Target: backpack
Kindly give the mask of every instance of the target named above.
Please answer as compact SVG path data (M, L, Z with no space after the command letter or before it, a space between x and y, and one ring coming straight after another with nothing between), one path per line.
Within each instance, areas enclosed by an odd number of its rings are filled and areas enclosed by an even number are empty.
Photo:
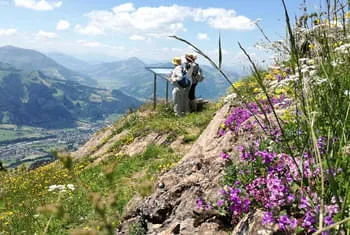
M203 81L204 78L202 74L201 75L201 70L198 64L197 63L193 63L192 78L193 83L195 83Z
M182 71L182 79L178 81L177 80L178 85L182 88L187 88L191 86L191 81L186 72L183 68Z

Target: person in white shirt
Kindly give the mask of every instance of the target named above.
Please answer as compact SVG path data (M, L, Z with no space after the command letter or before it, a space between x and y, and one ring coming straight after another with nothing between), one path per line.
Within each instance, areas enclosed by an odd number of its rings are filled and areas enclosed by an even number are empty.
M178 82L182 80L184 68L181 65L181 58L179 57L174 57L172 61L172 63L174 66L174 70L173 70L169 79L173 86L172 94L173 98L174 108L175 115L183 115L186 113L190 111L188 94L189 92L189 86L188 88L184 88L179 85Z

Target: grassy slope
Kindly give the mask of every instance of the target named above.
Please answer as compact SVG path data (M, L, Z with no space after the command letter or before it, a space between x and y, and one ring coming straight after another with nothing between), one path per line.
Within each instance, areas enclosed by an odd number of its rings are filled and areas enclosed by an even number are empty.
M117 224L125 206L134 195L145 196L152 192L154 183L158 175L173 166L182 156L169 146L179 135L184 136L184 144L191 144L200 135L211 119L216 109L215 105L211 104L200 113L190 114L183 117L174 117L170 109L163 106L159 107L156 112L152 112L149 105L141 107L139 111L125 116L114 125L114 135L124 130L129 130L128 141L122 139L115 142L114 149L110 149L111 156L97 164L92 164L88 156L75 161L70 169L65 168L59 161L30 172L17 170L16 172L4 173L0 185L0 218L1 230L5 234L15 234L25 231L29 234L39 233L43 232L51 216L53 216L48 228L48 234L66 234L72 229L76 228L102 230L108 227L114 228ZM169 144L161 145L148 145L143 154L132 156L123 155L116 146L130 143L138 136L146 135L151 132L168 133ZM54 191L48 192L49 185L61 185L74 184L76 189L61 193ZM102 143L95 148L103 147Z

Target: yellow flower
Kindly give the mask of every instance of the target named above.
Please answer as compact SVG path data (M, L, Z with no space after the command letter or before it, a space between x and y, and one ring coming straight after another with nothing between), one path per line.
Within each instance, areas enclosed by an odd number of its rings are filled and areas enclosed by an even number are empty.
M238 88L242 86L243 85L239 82L237 82L233 84L234 88Z
M285 89L281 88L279 88L275 90L275 93L279 95L283 93L285 93Z
M257 85L256 82L249 82L248 85L250 87L255 87Z
M266 79L272 79L272 78L271 74L267 74L263 77Z
M311 50L312 48L313 50L314 46L313 44L309 44L308 46Z
M221 125L222 130L223 129L227 128L226 127L226 126L223 122Z
M320 19L316 19L315 22L316 25L320 24Z
M259 88L254 88L253 93L257 93L261 90Z
M274 69L273 72L275 75L279 74L280 73L279 69Z

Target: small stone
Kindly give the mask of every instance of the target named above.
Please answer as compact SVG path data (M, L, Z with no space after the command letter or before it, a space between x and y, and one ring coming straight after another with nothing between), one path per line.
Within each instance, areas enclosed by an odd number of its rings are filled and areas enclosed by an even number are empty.
M158 184L158 186L160 189L164 189L165 188L165 184L161 182Z

